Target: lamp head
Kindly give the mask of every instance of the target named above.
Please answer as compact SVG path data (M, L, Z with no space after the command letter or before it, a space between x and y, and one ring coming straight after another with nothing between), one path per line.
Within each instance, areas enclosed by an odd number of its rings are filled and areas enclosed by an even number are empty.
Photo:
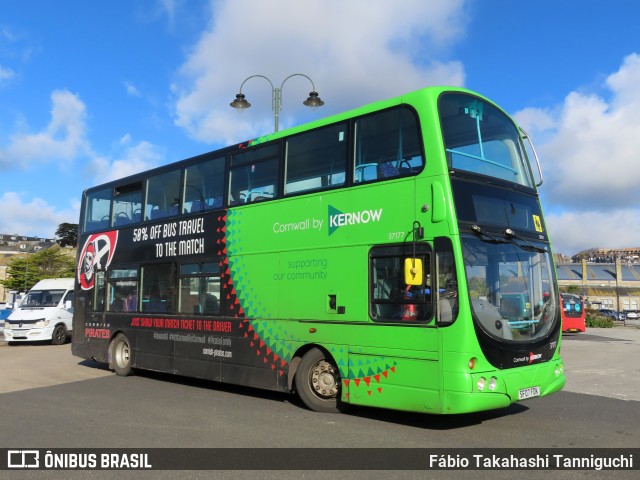
M304 105L313 108L319 107L323 105L324 105L324 103L319 97L317 92L313 91L309 93L309 97L303 102Z
M245 95L241 93L238 93L235 100L230 103L230 106L237 109L245 109L250 107L252 105L245 99Z

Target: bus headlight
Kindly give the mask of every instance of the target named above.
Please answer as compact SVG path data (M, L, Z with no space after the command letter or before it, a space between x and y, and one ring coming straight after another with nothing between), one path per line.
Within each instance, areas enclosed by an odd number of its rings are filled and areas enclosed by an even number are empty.
M42 328L48 326L49 322L49 320L43 319L41 319L34 324L34 326L38 328Z
M477 387L479 391L483 391L486 385L486 380L484 377L480 377L477 382Z
M555 368L555 376L558 377L562 375L563 373L563 365L561 364L557 364Z
M11 330L11 324L7 321L5 321L4 324L4 329L7 330Z
M489 382L489 389L490 391L494 391L496 389L497 385L497 378L493 377L492 376Z

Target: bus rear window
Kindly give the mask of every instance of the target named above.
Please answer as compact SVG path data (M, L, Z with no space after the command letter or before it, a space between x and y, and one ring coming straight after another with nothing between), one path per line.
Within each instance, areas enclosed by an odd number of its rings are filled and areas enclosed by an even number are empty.
M84 218L83 231L88 232L98 231L105 229L109 226L109 221L111 208L112 188L108 188L100 190L94 191L86 195Z

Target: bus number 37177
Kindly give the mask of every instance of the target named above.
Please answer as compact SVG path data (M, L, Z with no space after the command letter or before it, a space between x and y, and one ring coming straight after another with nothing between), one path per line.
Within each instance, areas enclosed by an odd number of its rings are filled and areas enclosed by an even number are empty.
M502 109L481 95L461 88L431 87L86 189L82 197L72 351L79 357L106 362L120 375L128 375L134 367L297 394L310 410L336 412L351 404L427 413L452 414L494 409L561 390L566 381L559 353L562 309L548 235L537 192L543 178L529 137Z

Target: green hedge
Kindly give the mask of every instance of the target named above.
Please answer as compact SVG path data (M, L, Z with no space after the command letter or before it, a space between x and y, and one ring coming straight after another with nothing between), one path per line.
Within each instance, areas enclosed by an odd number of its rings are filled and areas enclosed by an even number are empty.
M605 317L596 313L592 313L587 311L586 316L586 326L594 328L614 328L614 320L609 317Z

